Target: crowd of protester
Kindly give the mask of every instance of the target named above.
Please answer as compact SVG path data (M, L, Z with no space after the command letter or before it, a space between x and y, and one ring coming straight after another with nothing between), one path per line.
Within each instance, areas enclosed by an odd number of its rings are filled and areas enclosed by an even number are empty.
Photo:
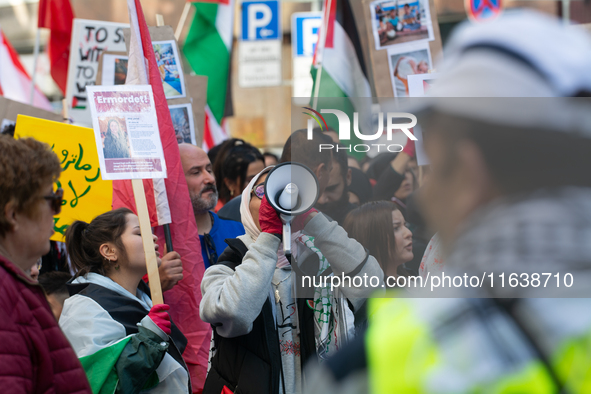
M320 144L339 143L335 130L295 130L285 143L281 157L264 153L241 139L232 138L208 151L187 143L178 147L199 234L205 271L201 284L200 318L212 326L211 352L204 394L252 393L559 392L583 393L589 387L591 314L589 298L560 299L522 298L501 301L476 292L473 298L428 299L408 297L412 290L393 285L387 278L424 278L449 268L465 272L482 268L497 272L518 266L554 269L567 266L587 277L591 260L587 239L565 240L563 234L591 235L591 183L586 172L591 144L588 125L582 116L583 132L557 127L544 130L525 127L518 121L505 125L471 113L450 112L433 104L423 128L425 149L432 163L418 167L414 141L408 138L400 152L386 152L358 161L346 149L317 151ZM67 230L64 244L48 240L53 232L53 216L61 211L62 192L53 188L61 173L60 161L47 145L30 138L16 139L9 133L0 136L0 312L0 388L7 393L140 393L190 393L190 376L182 354L188 341L166 312L175 305L153 304L144 277L147 272L138 216L123 208L104 213L88 223L76 220ZM591 93L591 42L580 31L568 30L546 17L527 13L504 16L496 25L464 27L455 34L433 97L589 97ZM319 182L316 206L292 221L291 254L284 253L282 220L265 194L265 183L276 164L296 162L307 166ZM184 279L181 257L175 252L160 251L153 235L163 292ZM312 277L377 278L376 286L316 284L303 296L295 278ZM532 45L526 34L516 42L497 32L522 30L548 40L543 50ZM382 298L386 293L402 297Z

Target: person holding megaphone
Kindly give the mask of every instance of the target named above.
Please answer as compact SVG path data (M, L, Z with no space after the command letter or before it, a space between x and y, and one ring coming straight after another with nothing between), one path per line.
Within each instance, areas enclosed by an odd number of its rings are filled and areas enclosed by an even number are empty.
M201 287L203 296L200 306L201 319L213 325L213 356L203 393L237 392L252 393L302 393L302 366L309 360L327 357L335 352L351 338L354 331L354 314L375 289L350 285L332 286L330 280L322 286L316 282L308 289L297 288L304 272L312 272L312 276L322 273L327 277L375 276L379 283L383 284L383 273L378 263L357 241L350 239L341 227L310 207L314 205L320 191L315 176L313 184L294 180L296 172L294 163L284 163L284 167L291 172L293 185L272 185L280 192L272 194L270 183L277 182L280 168L268 167L252 179L242 194L240 211L246 234L226 242L230 245L219 258L218 263L206 270ZM297 204L307 201L306 211L294 217L285 214L287 203L297 213ZM292 194L294 190L300 193L292 205L283 193ZM291 221L291 236L283 233ZM308 187L314 188L314 197L310 199ZM282 246L282 240L291 244Z

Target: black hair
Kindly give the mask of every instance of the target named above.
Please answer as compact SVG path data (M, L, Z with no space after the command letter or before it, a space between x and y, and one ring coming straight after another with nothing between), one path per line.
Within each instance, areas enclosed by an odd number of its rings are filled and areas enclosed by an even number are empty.
M351 168L352 182L348 189L350 192L355 194L359 199L361 205L371 200L373 196L372 193L372 187L368 177L360 170L356 168Z
M258 149L241 139L237 139L233 138L224 142L217 155L213 168L220 200L225 203L232 198L230 191L223 180L228 179L235 181L240 179L241 184L241 191L246 185L245 183L249 164L256 161L261 161L264 165L264 158Z
M40 275L38 279L39 284L43 289L47 295L56 294L54 293L64 294L68 294L68 290L66 285L72 277L69 273L60 271L52 271Z
M0 134L8 135L9 136L14 137L15 129L15 124L10 123L5 126L4 127L0 132Z
M220 151L223 144L223 142L217 145L216 145L210 149L209 150L207 153L211 163L215 163L215 161L219 152Z
M345 187L344 192L346 193L348 189L346 182L347 181L348 165L348 156L345 147L339 144L339 148L337 151L336 146L333 154L333 158L335 162L339 164L340 168L340 172L344 182L345 182Z
M312 139L308 140L307 135L307 130L303 129L297 130L293 132L285 143L280 162L285 162L296 161L307 166L313 171L321 164L325 164L328 168L332 159L332 149L326 149L319 151L320 144L328 144L335 145L330 137L317 129L312 129Z
M100 253L99 247L104 243L111 242L117 246L125 258L125 249L120 236L125 232L127 224L127 215L134 213L126 208L120 208L115 210L107 212L98 216L89 223L82 221L75 221L66 231L66 244L67 252L73 265L77 270L76 277L85 275L90 272L105 275L111 268L109 262Z

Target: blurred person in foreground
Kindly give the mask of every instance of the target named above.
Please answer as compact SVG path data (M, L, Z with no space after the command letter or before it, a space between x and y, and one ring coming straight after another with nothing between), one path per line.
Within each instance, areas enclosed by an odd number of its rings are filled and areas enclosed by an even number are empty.
M148 287L142 278L147 272L146 259L138 217L128 208L120 208L97 216L89 223L77 220L66 230L66 244L70 261L77 271L75 277L68 286L71 297L65 299L59 323L84 366L94 392L149 393L191 393L188 370L182 355L188 341L168 316L169 305L163 304L153 305ZM161 264L156 235L148 234L153 238L158 264Z
M35 266L42 256L49 251L54 224L53 216L61 212L62 190L53 191L53 183L59 178L61 167L58 159L48 145L31 138L14 140L11 136L0 135L0 255L0 310L2 314L0 322L0 386L2 391L8 393L92 393L85 374L74 351L58 325L41 287L24 272Z
M591 300L588 296L588 284L591 279L591 250L588 236L591 232L591 179L585 170L591 166L591 143L589 99L568 100L570 105L551 97L591 97L591 41L586 34L564 26L557 20L532 12L507 12L493 23L464 25L451 37L441 75L430 94L435 97L537 97L532 101L496 100L497 106L485 106L492 99L431 101L427 109L431 117L424 127L425 150L430 159L432 173L422 192L426 219L436 229L446 255L446 274L494 273L497 283L448 292L469 298L376 299L369 303L369 327L365 337L319 368L307 387L309 393L392 393L409 392L442 393L587 393L591 384L591 352L588 339L591 334ZM533 281L532 273L572 273L575 285L548 290ZM529 274L532 285L527 287L520 273L518 286L501 287L499 275L513 272ZM419 292L427 298L434 293Z

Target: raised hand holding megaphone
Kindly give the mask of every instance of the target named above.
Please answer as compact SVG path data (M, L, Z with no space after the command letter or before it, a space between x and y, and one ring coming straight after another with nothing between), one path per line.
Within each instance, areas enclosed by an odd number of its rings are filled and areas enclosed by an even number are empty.
M295 162L286 162L276 166L268 175L265 184L265 195L268 202L279 214L283 224L283 244L285 255L291 255L291 225L294 217L306 213L317 203L319 187L317 178L314 173L306 166Z

